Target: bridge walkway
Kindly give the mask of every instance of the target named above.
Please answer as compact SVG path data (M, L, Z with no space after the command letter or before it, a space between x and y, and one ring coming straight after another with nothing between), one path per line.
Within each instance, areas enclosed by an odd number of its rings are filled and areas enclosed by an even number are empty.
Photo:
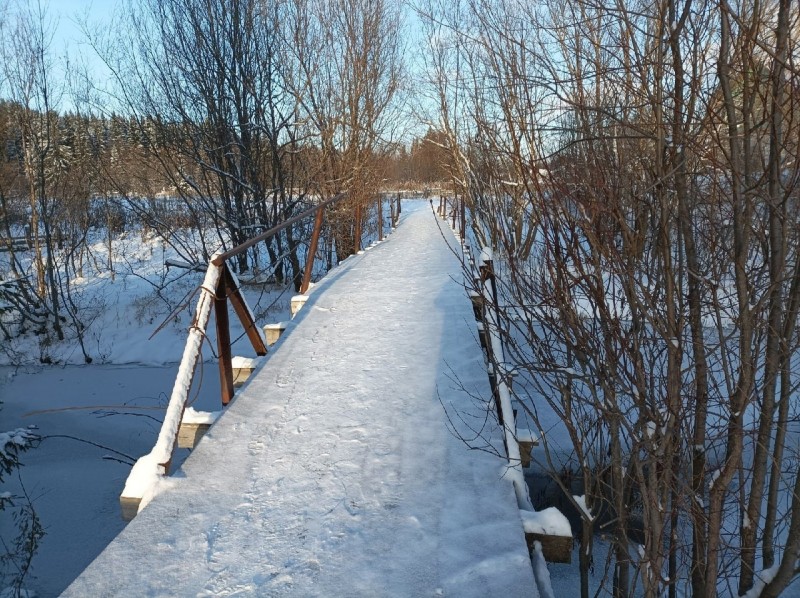
M505 461L490 451L470 450L451 430L480 433L502 454L502 438L485 401L489 388L470 302L463 289L458 244L449 228L434 216L428 202L406 202L400 225L388 239L337 267L310 292L307 304L295 317L296 325L286 333L177 473L166 480L165 487L68 589L64 596L531 596L537 593L512 484L502 477Z

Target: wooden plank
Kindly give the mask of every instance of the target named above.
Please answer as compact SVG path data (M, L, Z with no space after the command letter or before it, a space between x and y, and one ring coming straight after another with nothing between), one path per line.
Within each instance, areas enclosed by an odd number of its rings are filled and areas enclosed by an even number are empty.
M124 521L132 521L138 512L139 506L141 502L141 497L131 497L121 496L120 498L121 514Z
M268 324L263 327L267 345L270 346L277 342L288 327L287 323L283 322L275 323Z
M304 306L308 298L306 295L296 295L292 297L290 305L291 309L291 313L293 318Z
M534 446L538 445L538 442L526 441L521 440L518 442L519 446L521 465L524 469L530 466L533 445Z
M211 424L207 423L188 423L182 422L180 425L178 435L178 447L191 449L195 447L200 440L210 428Z
M233 376L233 382L234 388L238 388L242 386L249 378L255 368L251 367L245 367L239 368L235 367L232 368Z
M556 563L570 564L573 545L573 540L572 536L562 536L548 535L536 533L525 533L525 536L529 551L532 555L534 547L534 542L540 542L542 549L542 554L547 562Z

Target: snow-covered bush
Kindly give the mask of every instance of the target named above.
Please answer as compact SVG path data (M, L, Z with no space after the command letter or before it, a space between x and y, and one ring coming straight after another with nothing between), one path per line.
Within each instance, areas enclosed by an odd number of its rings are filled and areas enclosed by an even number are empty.
M0 490L0 512L9 512L15 529L12 539L8 542L4 539L0 539L0 596L18 597L27 595L22 586L30 568L32 560L38 549L40 541L45 533L40 520L37 515L30 497L20 482L21 492L18 496L6 490ZM26 429L17 429L0 433L0 486L8 476L18 470L22 464L19 459L21 453L35 446L39 439L38 435Z

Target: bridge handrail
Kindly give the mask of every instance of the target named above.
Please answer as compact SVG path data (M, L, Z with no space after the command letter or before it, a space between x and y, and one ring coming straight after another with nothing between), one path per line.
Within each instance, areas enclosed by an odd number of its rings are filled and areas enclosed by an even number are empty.
M240 254L259 243L267 240L299 221L311 215L322 211L328 206L341 200L346 197L346 193L340 193L288 219L283 222L227 251L221 253L212 258L212 264L220 266L227 260Z
M265 355L267 350L263 334L256 324L252 313L239 289L238 281L226 262L260 242L265 241L299 221L312 215L316 216L300 291L305 293L309 285L325 208L345 198L346 194L342 193L321 202L231 249L214 255L208 265L174 385L156 443L150 452L137 460L128 477L120 499L124 519L130 519L147 503L157 490L160 479L168 475L179 431L209 320L212 306L215 310L223 407L229 403L233 395L233 370L227 302L229 298L258 356Z
M489 376L490 388L499 425L502 429L507 465L504 476L511 481L516 497L531 558L536 561L541 559L559 563L570 563L573 540L569 522L561 512L553 506L542 511L535 511L524 475L523 465L530 460L530 450L537 441L530 431L517 429L516 415L512 402L511 384L512 370L508 369L501 328L503 318L499 300L498 285L491 248L483 248L477 261L477 271L474 266L476 261L466 243L466 207L464 198L440 196L437 212L439 217L446 221L452 220L451 227L456 234L460 234L462 246L462 266L468 281L467 286L473 301L473 308L480 327L481 344L485 348ZM522 443L527 445L525 458L521 448Z

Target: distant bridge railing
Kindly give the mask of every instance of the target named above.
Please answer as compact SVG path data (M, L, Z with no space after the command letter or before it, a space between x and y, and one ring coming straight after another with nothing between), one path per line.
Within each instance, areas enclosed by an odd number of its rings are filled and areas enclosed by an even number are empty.
M549 562L570 563L573 541L569 523L561 513L552 507L541 512L534 510L522 468L530 466L532 447L538 445L538 439L529 429L517 429L516 410L512 402L512 383L514 372L507 366L501 333L502 316L493 256L490 248L482 249L476 261L467 244L466 209L464 198L449 198L441 195L436 211L438 216L449 223L455 234L459 236L463 251L462 264L467 279L466 286L469 293L478 327L478 336L485 353L490 389L498 422L503 431L503 440L508 466L506 473L514 488L529 550L533 558L535 553L540 551L543 558Z

